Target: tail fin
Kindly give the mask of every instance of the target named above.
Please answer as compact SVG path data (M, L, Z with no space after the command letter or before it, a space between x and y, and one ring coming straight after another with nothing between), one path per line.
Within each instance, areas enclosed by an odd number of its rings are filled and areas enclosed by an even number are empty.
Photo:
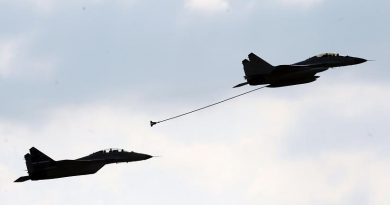
M34 147L33 147L31 148L30 149L30 153L28 153L24 156L25 158L27 170L29 174L35 173L34 172L35 170L34 163L39 162L53 162L54 160L49 157Z
M34 171L35 170L33 165L32 162L31 157L32 159L31 154L27 153L24 157L25 157L25 159L27 170L29 174L32 174Z
M31 161L34 162L51 161L55 161L49 157L34 147L32 147L31 149L30 147Z
M248 59L244 59L242 62L244 67L245 77L247 78L254 75L258 75L265 74L271 72L274 68L273 66L262 59L253 53L251 53L248 55L249 61Z

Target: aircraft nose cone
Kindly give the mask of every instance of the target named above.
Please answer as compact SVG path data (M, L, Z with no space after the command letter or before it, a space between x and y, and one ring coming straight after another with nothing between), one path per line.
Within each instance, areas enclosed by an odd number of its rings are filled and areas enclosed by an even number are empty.
M140 158L142 159L140 160L146 160L152 158L153 156L146 154L141 154Z
M149 155L145 155L145 159L149 159L153 157L154 156Z
M357 65L358 64L366 62L368 60L361 58L355 58L354 61Z
M137 161L146 160L152 158L153 156L147 154L132 152L131 152L127 154L127 160L130 161Z

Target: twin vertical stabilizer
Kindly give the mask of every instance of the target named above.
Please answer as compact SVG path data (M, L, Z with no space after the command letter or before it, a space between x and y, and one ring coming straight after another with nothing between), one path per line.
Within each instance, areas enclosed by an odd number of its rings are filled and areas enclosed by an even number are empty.
M244 68L245 75L246 79L250 78L250 76L263 74L270 73L274 68L273 66L262 59L253 53L250 53L248 56L249 60L247 59L245 59L242 61Z

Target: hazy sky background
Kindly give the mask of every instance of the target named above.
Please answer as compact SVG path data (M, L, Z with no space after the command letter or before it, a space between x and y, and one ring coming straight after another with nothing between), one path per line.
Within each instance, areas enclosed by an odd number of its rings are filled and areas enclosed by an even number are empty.
M165 1L117 0L65 1L43 0L0 0L0 200L1 204L126 204L149 205L156 204L285 205L390 205L390 103L389 63L390 45L390 0L181 0ZM242 60L252 51L274 65L293 63L323 52L332 52L375 60L359 65L327 70L317 81L310 84L274 89L265 89L207 110L149 128L149 120L160 120L247 91L250 87L230 88L243 81ZM114 147L163 157L139 162L106 166L94 175L13 184L14 179L26 174L23 155L33 145L54 159L75 159L102 149Z

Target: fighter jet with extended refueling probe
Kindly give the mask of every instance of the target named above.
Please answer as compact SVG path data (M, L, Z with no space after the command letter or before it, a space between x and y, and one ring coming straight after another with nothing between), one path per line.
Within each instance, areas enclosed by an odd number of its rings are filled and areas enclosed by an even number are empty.
M251 52L248 56L249 59L244 59L242 62L244 69L246 82L234 86L234 88L249 84L250 85L255 85L270 84L266 87L278 87L294 85L307 83L315 81L320 76L316 76L317 73L322 72L330 68L352 65L363 63L367 61L367 60L360 58L340 55L335 53L326 53L315 56L303 61L294 64L273 66Z
M243 86L248 84L251 85L265 85L261 87L258 87L254 89L214 103L206 106L189 111L185 113L181 114L158 121L150 121L150 126L153 126L159 123L171 120L196 112L219 104L236 98L266 87L279 87L288 86L307 83L315 81L319 76L316 76L317 73L322 72L330 68L358 64L368 61L365 59L347 56L340 56L339 54L331 53L326 53L318 55L297 63L289 65L285 65L273 66L251 52L248 56L249 59L245 59L242 61L244 68L246 82L238 84L234 88Z
M100 170L104 165L112 163L129 162L144 160L151 158L152 156L145 154L124 151L123 149L112 149L99 151L84 157L78 159L72 160L64 160L56 161L52 159L34 147L30 148L30 153L28 153L23 157L25 157L28 174L28 176L23 176L17 179L15 182L23 182L29 180L39 180L50 179L74 176L83 175L93 174Z

